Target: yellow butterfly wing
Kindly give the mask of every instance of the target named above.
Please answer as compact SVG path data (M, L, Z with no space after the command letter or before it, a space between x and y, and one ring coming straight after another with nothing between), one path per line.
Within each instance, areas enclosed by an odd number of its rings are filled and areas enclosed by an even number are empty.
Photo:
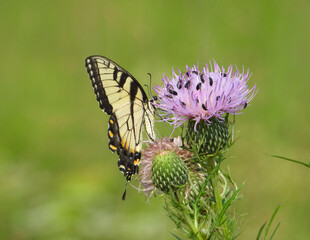
M124 69L108 58L101 56L91 56L85 59L85 64L100 108L110 115L108 132L109 142L109 148L114 152L116 151L120 157L118 163L119 170L123 173L127 180L130 181L132 175L138 173L138 167L141 159L142 137L142 127L144 124L148 135L154 141L155 135L153 127L154 117L154 108L149 101L142 87L134 77Z

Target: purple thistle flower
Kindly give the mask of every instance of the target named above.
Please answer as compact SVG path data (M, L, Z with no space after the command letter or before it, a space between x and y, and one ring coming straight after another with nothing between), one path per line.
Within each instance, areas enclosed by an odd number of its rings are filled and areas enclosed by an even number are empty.
M194 64L193 68L186 66L186 73L182 74L178 68L179 76L173 69L171 79L164 75L163 79L164 87L155 86L155 91L158 95L158 100L153 104L162 111L158 112L163 119L176 127L181 126L187 119L193 119L197 123L201 120L208 122L210 118L214 116L219 119L223 119L223 114L227 113L232 114L237 114L244 109L257 93L255 84L250 90L247 84L250 77L249 71L240 73L237 69L233 71L233 66L229 66L227 71L222 67L221 69L214 60L214 70L210 63L210 70L208 64L200 71Z

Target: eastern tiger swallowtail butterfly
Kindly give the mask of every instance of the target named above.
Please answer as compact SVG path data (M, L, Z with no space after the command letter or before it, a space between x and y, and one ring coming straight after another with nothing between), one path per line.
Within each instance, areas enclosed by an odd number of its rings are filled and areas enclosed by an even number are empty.
M128 72L120 66L108 58L101 56L91 56L85 59L85 64L100 108L110 115L108 131L109 147L113 152L117 152L119 156L118 166L120 170L126 178L128 183L131 179L132 175L138 173L141 156L142 138L142 126L144 125L148 136L151 140L155 141L155 135L153 127L155 107L150 103L154 100L149 101L144 90L138 81Z

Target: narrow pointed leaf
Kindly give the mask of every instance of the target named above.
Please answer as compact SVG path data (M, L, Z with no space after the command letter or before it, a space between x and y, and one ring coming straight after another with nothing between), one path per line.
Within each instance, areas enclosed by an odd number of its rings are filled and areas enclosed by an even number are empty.
M256 240L259 240L263 230L266 224L266 221L261 227L259 230Z
M266 228L265 233L264 240L266 239L271 225L280 207L280 205L278 206L277 207L274 212Z

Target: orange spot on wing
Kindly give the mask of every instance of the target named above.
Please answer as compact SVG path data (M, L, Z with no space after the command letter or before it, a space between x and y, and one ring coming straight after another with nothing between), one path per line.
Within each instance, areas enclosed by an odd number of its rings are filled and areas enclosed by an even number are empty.
M109 136L112 138L114 136L112 132L110 130L109 132Z
M113 151L117 150L117 147L111 144L109 146Z
M140 161L140 159L138 159L134 161L134 165L139 165Z

